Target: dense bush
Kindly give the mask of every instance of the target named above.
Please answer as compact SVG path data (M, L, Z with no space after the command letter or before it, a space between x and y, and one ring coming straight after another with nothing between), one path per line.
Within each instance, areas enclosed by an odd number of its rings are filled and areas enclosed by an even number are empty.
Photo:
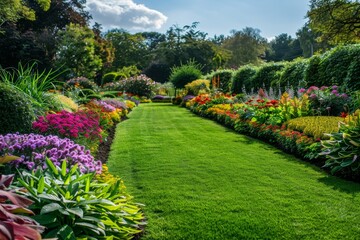
M236 71L234 73L232 80L231 88L231 92L236 94L241 93L251 92L252 84L252 77L256 74L257 68L253 66L249 65L247 65L240 68ZM244 89L247 92L243 92L243 87Z
M269 91L271 86L272 87L277 87L277 83L279 78L279 74L280 70L282 70L285 64L283 63L271 63L263 65L262 65L253 77L252 80L252 84L254 88L255 92L261 88L266 89L264 90Z
M321 84L320 77L320 66L321 58L319 55L315 55L310 58L304 74L306 85L307 83L307 87L314 86L322 86L325 84Z
M216 87L220 88L223 92L229 92L230 90L232 77L234 72L235 71L227 69L225 70L219 70L213 73L212 76L212 80L217 81L218 79L219 83L219 86Z
M98 86L92 81L87 78L83 77L76 77L78 78L73 78L66 81L63 87L66 90L73 89L71 88L89 89L95 91L96 91L98 90Z
M188 83L201 78L202 73L199 66L194 62L189 61L187 64L171 68L171 73L169 79L173 84L176 88L182 88Z
M31 125L35 117L34 109L32 106L31 102L24 93L16 89L12 86L4 83L0 83L0 133L4 134L5 133L18 132L25 133L31 131Z
M188 95L195 95L195 96L199 94L200 93L209 93L210 89L210 81L208 80L199 79L194 81L193 81L185 85L185 89L186 89Z
M61 109L63 109L67 111L76 112L79 108L79 107L75 102L74 100L64 95L60 94L55 94L54 96L54 100L58 102L58 103L61 107Z
M115 72L111 72L104 74L104 76L102 78L101 86L103 86L105 84L109 83L114 82L117 75L117 73Z
M335 85L342 86L346 81L348 75L349 67L357 64L355 62L360 60L360 44L356 44L354 45L340 46L335 48L330 51L326 52L322 57L320 64L320 73L319 75L321 84L317 86L328 85ZM350 88L353 88L353 85L350 83ZM355 69L351 69L357 72L360 71ZM348 81L353 82L349 78Z
M285 91L287 88L287 86L292 86L292 87L297 89L301 87L305 87L306 86L305 79L305 70L307 66L307 60L296 60L286 64L284 68L281 72L279 82L279 87L280 85L282 91Z

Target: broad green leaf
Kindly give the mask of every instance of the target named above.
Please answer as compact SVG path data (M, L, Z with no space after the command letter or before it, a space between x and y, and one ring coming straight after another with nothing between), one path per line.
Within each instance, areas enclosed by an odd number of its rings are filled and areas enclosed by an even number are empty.
M31 217L39 223L39 224L48 226L48 225L52 224L52 225L56 223L57 222L57 218L58 214L56 213L50 213L52 214L40 215L36 215ZM56 225L52 226L55 227L55 226ZM59 222L58 224L60 224Z
M83 215L84 213L82 209L78 207L74 208L70 208L70 209L68 208L66 209L68 212L73 214L81 218L83 218Z
M84 222L77 222L76 221L75 226L80 226L85 227L89 230L94 232L100 235L101 233L101 235L105 235L105 231L96 225L90 223Z
M29 183L28 185L24 180L19 178L18 181L21 185L27 189L32 195L36 197L38 195L35 189L30 186L29 187Z
M39 194L38 197L41 198L46 199L52 201L60 202L61 200L60 198L56 196L57 195L42 193L44 194Z
M63 208L60 204L56 203L52 203L48 204L42 207L41 212L40 210L40 214L43 214L41 215L46 214L52 212L57 211L61 209L63 209Z
M66 225L64 226L58 231L58 235L59 235L61 240L76 240L76 237L74 233L72 228L70 226Z

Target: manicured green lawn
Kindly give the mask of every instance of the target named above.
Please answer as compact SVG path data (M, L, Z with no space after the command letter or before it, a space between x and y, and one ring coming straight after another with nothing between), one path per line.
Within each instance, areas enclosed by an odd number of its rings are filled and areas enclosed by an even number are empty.
M297 239L360 239L360 185L332 177L314 167L261 142L233 132L209 120L201 119L185 109L167 104L143 104L130 114L130 119L119 124L108 163L110 172L122 177L135 200L145 204L144 210L148 221L145 234L142 239Z

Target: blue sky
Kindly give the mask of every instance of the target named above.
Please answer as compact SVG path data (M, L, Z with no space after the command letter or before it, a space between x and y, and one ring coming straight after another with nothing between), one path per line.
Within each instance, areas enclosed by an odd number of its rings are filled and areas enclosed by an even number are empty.
M309 0L216 0L212 1L208 0L87 0L88 9L96 21L103 25L104 29L117 28L124 28L130 32L145 31L151 31L164 32L172 26L176 24L181 27L185 25L189 25L193 22L200 22L197 29L207 33L211 36L223 34L229 36L231 29L240 30L246 27L260 28L262 36L269 39L283 33L288 33L294 37L297 30L303 26L306 21L305 17L306 13L309 8Z

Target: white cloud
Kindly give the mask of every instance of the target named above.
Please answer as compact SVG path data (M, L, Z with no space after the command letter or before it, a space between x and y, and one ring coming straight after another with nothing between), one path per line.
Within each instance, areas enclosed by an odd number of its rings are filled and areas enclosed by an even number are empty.
M132 1L134 0L87 0L86 7L87 9L93 17L93 21L101 24L105 31L114 28L123 28L130 31L134 30L145 31L150 31L160 29L167 19L165 15L158 11L149 8L142 4L137 4Z

